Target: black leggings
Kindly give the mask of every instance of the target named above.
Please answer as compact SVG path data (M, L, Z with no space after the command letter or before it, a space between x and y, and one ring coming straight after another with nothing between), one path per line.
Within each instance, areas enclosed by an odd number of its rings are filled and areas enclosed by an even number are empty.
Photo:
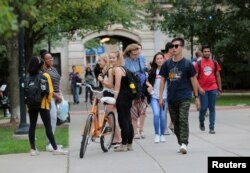
M121 129L122 144L124 145L128 144L132 144L134 135L134 133L131 116L130 110L131 106L131 101L126 98L126 96L119 95L116 102L116 106L118 115L118 122Z
M45 128L46 135L50 142L54 150L58 149L57 148L57 145L55 141L54 136L52 132L51 122L50 115L50 111L46 109L29 109L30 126L29 129L29 139L31 148L35 150L36 149L35 140L35 132L37 123L38 115L39 112Z

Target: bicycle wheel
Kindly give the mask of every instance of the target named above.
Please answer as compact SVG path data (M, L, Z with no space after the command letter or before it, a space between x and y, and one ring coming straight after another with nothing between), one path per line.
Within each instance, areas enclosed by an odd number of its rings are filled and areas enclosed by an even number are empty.
M80 158L83 158L84 155L87 147L90 136L90 132L92 123L92 115L88 115L85 126L83 136L82 134L82 138L80 150Z
M111 148L112 142L114 138L115 133L115 129L116 125L115 116L113 112L109 112L107 115L107 119L105 119L102 126L102 130L103 134L101 135L100 140L101 147L104 152L106 152Z

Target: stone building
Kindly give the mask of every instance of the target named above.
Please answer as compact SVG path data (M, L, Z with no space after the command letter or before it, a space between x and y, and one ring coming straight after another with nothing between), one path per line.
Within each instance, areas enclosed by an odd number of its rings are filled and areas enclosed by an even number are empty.
M139 30L128 30L124 28L119 25L113 25L110 29L99 32L91 32L85 35L84 39L77 38L73 40L63 40L61 46L51 50L54 55L55 59L55 64L62 76L62 84L64 93L69 93L69 85L70 87L68 75L71 70L72 65L76 65L82 77L83 77L84 69L86 65L94 66L96 62L98 57L98 53L91 55L86 54L86 49L84 46L86 42L93 39L99 37L99 38L110 37L120 41L114 45L104 45L105 52L109 52L111 48L113 50L121 50L125 48L128 44L137 42L142 45L142 52L147 59L148 62L151 61L155 53L164 50L166 43L172 40L168 36L159 30L155 30L153 31L146 28ZM188 51L186 51L185 55L188 55Z

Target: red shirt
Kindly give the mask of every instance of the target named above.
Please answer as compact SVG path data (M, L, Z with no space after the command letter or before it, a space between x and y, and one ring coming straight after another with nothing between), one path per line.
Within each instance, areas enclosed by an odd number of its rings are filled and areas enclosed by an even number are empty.
M165 54L164 55L164 62L168 60L170 57L171 56L167 53Z
M201 87L202 88L206 91L209 91L218 89L218 86L216 81L215 66L213 61L210 57L209 59L202 58L201 63L201 68L199 71L198 63L194 63L196 64L194 66L197 73L201 73L199 74L198 75L198 81ZM221 70L221 68L217 61L216 60L217 66L216 72L217 70L217 72Z

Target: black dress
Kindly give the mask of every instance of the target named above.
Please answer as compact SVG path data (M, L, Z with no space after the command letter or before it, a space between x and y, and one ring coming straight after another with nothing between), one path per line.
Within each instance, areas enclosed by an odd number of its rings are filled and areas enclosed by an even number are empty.
M118 115L118 122L121 129L122 144L124 145L128 144L132 144L134 135L134 133L131 116L130 109L132 105L132 101L129 96L128 89L128 81L125 75L121 78L121 82L120 89L116 102L116 106Z

